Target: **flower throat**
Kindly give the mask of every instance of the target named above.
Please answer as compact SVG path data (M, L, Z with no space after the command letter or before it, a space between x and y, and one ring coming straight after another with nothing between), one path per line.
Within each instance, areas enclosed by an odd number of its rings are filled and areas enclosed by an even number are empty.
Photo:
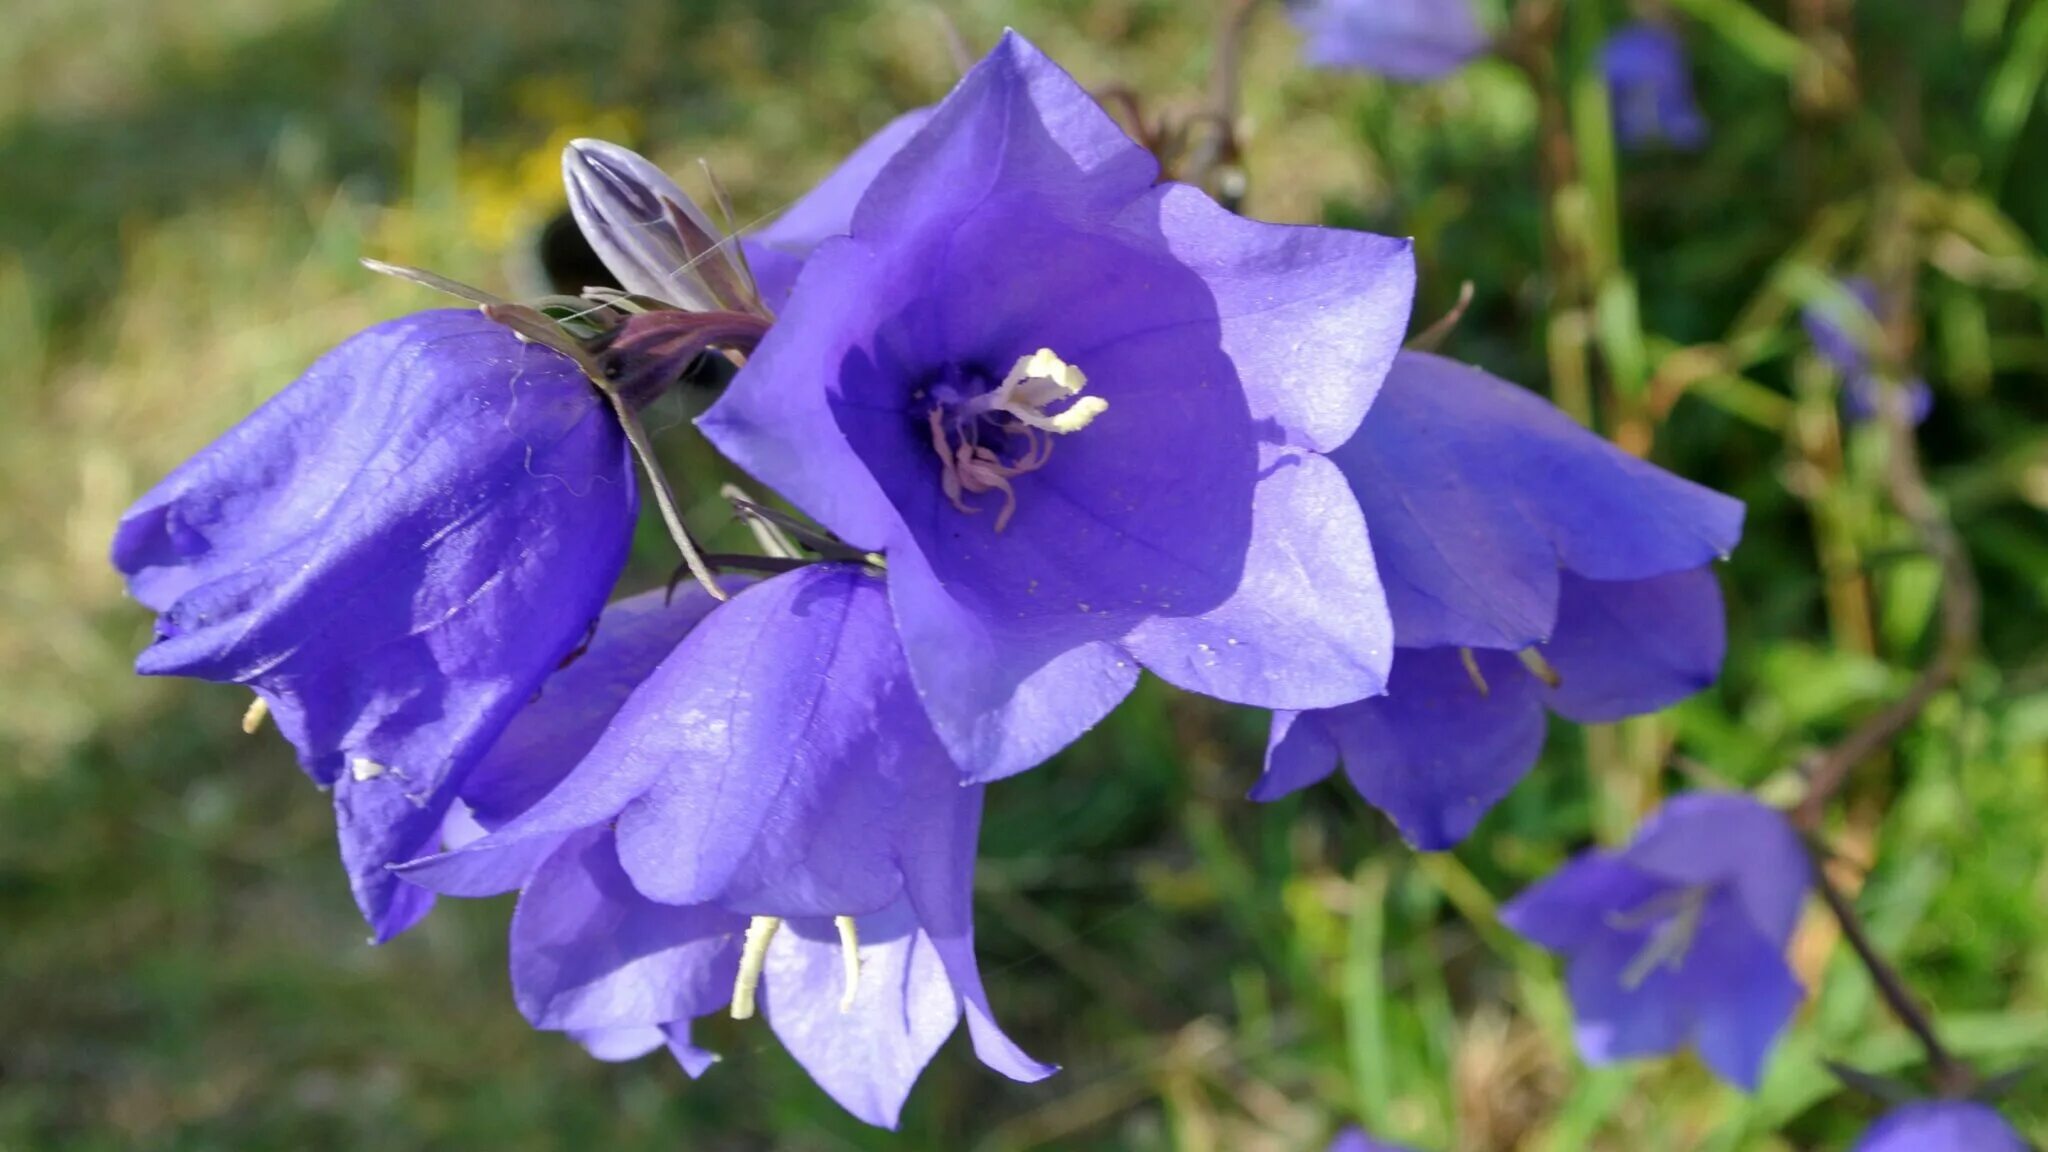
M995 520L995 531L1004 531L1018 504L1010 479L1042 468L1051 457L1054 436L1079 432L1109 407L1106 399L1080 395L1088 383L1084 372L1044 348L1019 358L999 386L975 396L964 395L949 382L935 386L929 394L933 402L926 415L933 449L941 461L941 487L956 510L971 514L981 511L966 497L1000 491L1003 505Z

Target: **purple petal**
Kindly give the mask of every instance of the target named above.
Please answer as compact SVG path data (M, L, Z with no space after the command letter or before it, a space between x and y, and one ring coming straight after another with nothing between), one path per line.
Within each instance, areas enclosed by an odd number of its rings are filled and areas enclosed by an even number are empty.
M1852 1152L2027 1152L2027 1144L2013 1128L1993 1107L1972 1101L1929 1101L1905 1105L1891 1112L1865 1133Z
M1608 919L1616 912L1639 908L1670 889L1666 883L1635 868L1606 852L1590 852L1575 858L1546 880L1528 889L1503 906L1499 917L1515 933L1548 950L1571 954L1590 947L1596 939L1613 933Z
M1311 0L1294 5L1294 19L1307 38L1306 57L1313 66L1328 68L1356 68L1403 80L1430 80L1455 70L1486 51L1489 42L1467 0Z
M1701 566L1727 554L1740 536L1742 505L1627 455L1580 427L1541 398L1478 370L1426 353L1402 353L1358 436L1331 455L1350 480L1371 528L1399 642L1405 647L1457 646L1519 648L1548 639L1554 619L1557 567L1597 580L1633 580Z
M1423 851L1447 850L1468 835L1485 813L1518 783L1540 756L1547 724L1536 681L1508 654L1486 651L1473 654L1488 689L1483 695L1455 649L1403 649L1399 650L1386 695L1313 714L1340 749L1347 775L1365 798L1391 818L1411 844Z
M1015 1081L1030 1083L1056 1073L1057 1066L1034 1060L1012 1041L997 1024L979 972L973 946L972 891L976 847L984 788L956 788L957 802L934 811L934 817L916 823L904 849L906 892L923 931L937 950L952 988L961 1000L976 1054L983 1064Z
M695 1045L691 1038L691 1025L689 1021L677 1021L665 1025L663 1030L672 1056L691 1079L698 1079L714 1064L720 1060L719 1055Z
M1866 277L1852 277L1839 282L1840 293L1807 305L1801 312L1802 324L1816 351L1839 371L1853 377L1865 374L1869 360L1865 330L1877 327L1880 298L1876 284ZM1853 316L1846 309L1856 310Z
M1258 802L1269 802L1323 781L1338 768L1340 756L1339 748L1321 721L1322 711L1296 712L1282 710L1274 712L1262 775L1247 797Z
M1575 1012L1575 1036L1581 1056L1590 1064L1599 1065L1678 1051L1689 1038L1691 1019L1683 976L1666 965L1650 969L1637 984L1624 978L1649 943L1648 933L1607 931L1590 936L1584 946L1570 954L1567 969L1567 990Z
M1704 927L1679 972L1692 986L1683 994L1696 1008L1691 1042L1703 1061L1721 1078L1749 1093L1757 1090L1770 1051L1804 999L1804 991L1783 956L1782 946L1753 931L1737 912L1731 911L1732 925Z
M841 944L831 922L787 922L770 947L762 988L764 1010L778 1038L820 1086L852 1114L868 1124L894 1129L915 1080L959 1022L961 1007L932 942L919 930L907 899L858 920L860 971L851 1009L840 1010L846 988Z
M771 309L780 310L804 262L823 240L850 233L855 208L881 169L929 120L933 110L926 107L900 115L852 152L833 172L764 227L750 234L744 247L762 297Z
M1695 149L1704 143L1708 127L1696 104L1684 44L1670 29L1642 21L1616 32L1603 47L1602 56L1615 123L1616 134L1624 147L1639 148L1661 140L1681 149Z
M162 608L158 642L138 659L139 671L250 684L270 701L274 718L316 780L334 782L345 864L365 913L387 939L425 910L425 893L400 889L385 865L431 850L455 787L510 719L586 632L623 564L636 506L630 462L615 420L576 366L471 311L421 313L368 330L316 363L296 384L159 485L124 516L112 555L143 601Z
M641 1025L607 1028L568 1030L568 1034L594 1058L603 1062L618 1063L636 1060L664 1046L667 1042L667 1035L662 1027Z
M1362 1129L1350 1128L1339 1133L1328 1147L1327 1152L1411 1152L1406 1148L1381 1142L1370 1138Z
M904 798L918 780L938 776L940 789L956 789L949 760L934 739L910 682L881 581L853 565L813 565L752 587L710 616L636 693L590 758L600 766L613 756L661 761L668 767L646 794L625 808L618 821L619 858L639 889L653 899L681 905L714 900L751 914L780 916L862 914L886 906L902 889L895 845L899 827L926 817Z
M590 830L573 837L537 871L520 899L511 927L511 962L515 996L522 1011L538 1028L580 1030L660 1025L715 1011L729 1001L738 971L739 939L746 919L707 906L675 907L655 903L640 896L619 866L614 839L608 830Z
M1782 946L1795 929L1812 879L1809 858L1797 834L1782 812L1740 794L1696 793L1672 798L1643 825L1636 838L1619 856L1632 866L1674 884L1731 884L1756 932Z
M1175 686L1234 703L1288 709L1330 706L1375 695L1385 688L1394 652L1391 625L1363 519L1341 473L1323 457L1270 447L1261 451L1264 477L1255 494L1251 534L1241 581L1224 602L1195 616L1153 616L1128 633L1123 645L1148 668Z
M1568 573L1563 577L1556 633L1540 652L1560 676L1560 686L1544 693L1548 705L1578 723L1603 723L1661 710L1709 686L1719 673L1726 646L1725 616L1718 582L1712 569L1704 567L1636 581L1604 582L1585 580Z

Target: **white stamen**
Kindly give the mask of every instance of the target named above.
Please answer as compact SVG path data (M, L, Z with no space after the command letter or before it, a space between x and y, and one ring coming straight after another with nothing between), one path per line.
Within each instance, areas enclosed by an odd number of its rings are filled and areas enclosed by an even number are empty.
M366 782L380 777L389 771L388 767L365 757L356 757L351 760L350 768L353 778L358 782Z
M1694 885L1652 900L1633 910L1610 914L1606 919L1609 927L1625 932L1656 923L1646 944L1621 974L1621 985L1628 991L1635 991L1659 968L1667 967L1675 972L1681 967L1697 935L1711 890L1708 885Z
M1036 353L1019 358L1000 386L984 398L986 410L1006 413L1026 425L1044 431L1065 434L1080 431L1108 408L1107 402L1099 397L1076 398L1087 386L1087 377L1079 368L1067 363L1049 349L1042 348ZM1045 412L1047 405L1070 399L1074 402L1056 416Z
M269 705L265 699L258 695L248 706L241 720L241 729L245 734L253 735L258 731L269 714Z
M855 920L850 916L837 916L834 921L840 938L845 985L839 1009L842 1013L849 1012L855 1004L859 981L860 968L858 932Z
M742 957L732 997L730 1015L735 1020L750 1019L755 1013L757 991L765 964L768 947L782 923L779 917L755 916L750 921L745 933Z
M1460 659L1464 669L1479 695L1483 698L1490 698L1490 687L1479 666L1474 651L1468 647L1461 647L1459 651Z
M927 412L932 446L942 463L942 488L949 502L964 513L979 511L964 496L999 491L1004 502L994 524L998 533L1006 527L1016 509L1016 496L1009 479L1042 468L1051 457L1052 435L1082 431L1109 407L1100 397L1077 397L1087 384L1086 374L1047 349L1020 358L997 388L953 407L935 406ZM1003 414L1016 423L996 427L995 432L1024 440L1024 452L1009 459L979 441L986 428L977 428L978 417ZM1069 400L1062 412L1047 413L1047 406Z

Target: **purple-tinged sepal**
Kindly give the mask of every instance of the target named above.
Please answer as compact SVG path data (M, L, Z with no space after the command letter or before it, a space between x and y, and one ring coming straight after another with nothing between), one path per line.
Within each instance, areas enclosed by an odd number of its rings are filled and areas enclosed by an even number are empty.
M385 866L430 851L464 776L529 697L587 634L624 563L637 503L626 439L604 398L577 364L472 311L434 311L369 328L321 359L304 376L145 495L122 518L111 553L136 598L159 612L155 642L138 659L139 672L244 684L255 690L316 781L333 788L343 855L358 900L381 940L397 934L427 911L425 892L399 884Z

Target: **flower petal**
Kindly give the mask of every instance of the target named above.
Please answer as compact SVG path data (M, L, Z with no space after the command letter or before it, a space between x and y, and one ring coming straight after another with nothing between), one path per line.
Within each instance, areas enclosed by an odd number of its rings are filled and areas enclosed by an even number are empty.
M801 198L747 238L744 248L762 298L772 310L781 308L804 262L818 245L829 238L850 233L855 209L880 170L929 121L933 109L925 108L901 114L853 151L838 167Z
M1732 883L1755 930L1780 946L1788 942L1798 920L1812 879L1808 853L1784 813L1741 794L1695 793L1673 798L1649 819L1621 855L1631 866L1676 884Z
M1548 705L1578 723L1603 723L1661 710L1707 687L1718 677L1726 647L1725 617L1719 584L1712 569L1704 567L1635 581L1593 582L1567 573L1563 576L1556 633L1540 651L1560 676L1559 686L1544 693Z
M1297 712L1281 710L1273 714L1263 772L1247 797L1258 802L1269 802L1323 781L1338 768L1340 757L1338 746L1321 722L1322 711Z

